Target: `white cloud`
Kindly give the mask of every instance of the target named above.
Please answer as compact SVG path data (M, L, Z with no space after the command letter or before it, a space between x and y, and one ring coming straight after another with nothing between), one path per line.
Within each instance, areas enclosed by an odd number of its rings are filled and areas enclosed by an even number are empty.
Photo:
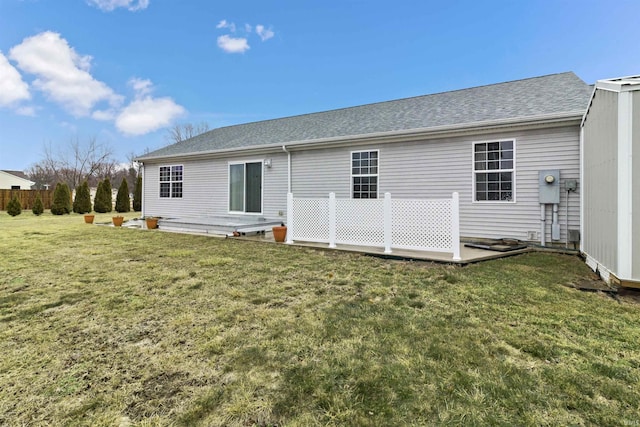
M270 29L266 29L263 25L256 25L255 29L256 31L256 35L257 33L260 37L262 41L265 41L273 37L274 37L275 33Z
M219 29L228 29L232 32L234 32L236 31L236 27L235 23L231 23L226 20L222 19L217 25L216 28Z
M146 80L135 78L131 78L129 83L136 93L134 100L122 110L115 120L116 127L124 134L133 135L140 135L148 133L169 125L178 117L184 114L187 111L170 97L154 98L149 94L153 91L153 86L150 80Z
M79 116L88 116L95 105L100 102L107 101L112 107L117 106L122 102L122 97L116 93L104 83L95 79L89 72L92 57L78 55L65 39L56 33L47 31L25 39L22 43L10 49L10 58L16 61L20 70L37 76L32 85L43 92L52 100L60 104L74 115Z
M36 115L36 111L35 107L31 106L24 106L16 109L16 113L20 115L27 116L35 117Z
M223 50L228 53L243 53L250 48L246 38L234 38L227 35L222 35L217 38L217 45Z
M267 28L261 24L256 25L255 28L249 23L245 23L244 28L240 27L240 31L245 37L232 37L229 35L224 35L217 37L217 46L228 53L243 53L250 49L248 41L248 37L253 33L254 29L256 34L260 37L263 42L272 38L276 35L271 28ZM232 33L235 33L237 29L235 23L230 22L223 18L216 26L217 29L224 29L228 30Z
M150 79L145 79L133 78L129 80L129 84L135 91L137 96L147 95L153 91L153 85Z
M2 52L0 52L0 106L8 106L23 100L30 99L29 87L27 83L23 81L20 74L9 62Z
M109 12L114 10L117 8L125 8L130 11L134 11L146 9L149 5L149 0L88 0L87 3L100 9Z
M114 120L117 116L117 111L114 109L107 109L105 110L98 110L94 111L91 115L92 118L99 121L110 121Z
M159 98L146 97L141 99L137 99L130 103L120 114L116 119L116 127L122 132L129 135L142 135L170 125L174 119L185 113L185 109L176 103L169 97Z

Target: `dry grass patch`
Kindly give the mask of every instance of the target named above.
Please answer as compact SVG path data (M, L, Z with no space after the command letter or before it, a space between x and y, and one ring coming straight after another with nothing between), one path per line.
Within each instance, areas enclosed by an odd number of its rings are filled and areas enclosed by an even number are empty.
M357 255L177 234L84 225L80 215L60 217L0 216L0 340L0 425L232 425L247 426L493 424L516 425L616 425L638 421L640 350L639 306L596 294L580 293L561 285L591 274L578 258L563 255L531 254L459 268L407 262L393 262Z

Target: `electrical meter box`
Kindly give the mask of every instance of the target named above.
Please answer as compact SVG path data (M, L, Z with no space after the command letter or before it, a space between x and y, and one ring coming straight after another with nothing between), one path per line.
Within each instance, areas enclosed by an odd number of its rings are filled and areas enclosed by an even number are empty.
M543 170L539 172L539 203L544 204L560 204L560 170Z

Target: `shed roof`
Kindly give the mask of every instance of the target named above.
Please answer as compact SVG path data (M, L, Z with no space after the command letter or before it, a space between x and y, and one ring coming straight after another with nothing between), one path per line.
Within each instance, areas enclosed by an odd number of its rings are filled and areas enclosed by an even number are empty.
M312 142L328 139L342 139L347 142L350 137L409 131L415 129L427 130L445 127L466 127L476 123L480 128L484 123L519 120L525 120L536 117L581 117L585 112L591 93L591 87L571 72L562 73L508 82L340 109L236 125L218 128L178 143L170 145L142 156L138 160L148 160L201 153L256 148L269 145Z
M26 180L32 182L29 178L25 173L21 171L7 170L0 170L0 172L3 172L7 174L12 175L18 178Z

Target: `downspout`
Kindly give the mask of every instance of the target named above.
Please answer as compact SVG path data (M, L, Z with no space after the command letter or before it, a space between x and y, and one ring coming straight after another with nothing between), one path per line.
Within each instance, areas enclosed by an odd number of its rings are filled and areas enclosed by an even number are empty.
M283 144L282 149L288 156L288 170L287 168L288 173L287 180L288 187L287 188L287 193L291 193L292 189L291 186L291 152L287 150L286 146L284 145Z

